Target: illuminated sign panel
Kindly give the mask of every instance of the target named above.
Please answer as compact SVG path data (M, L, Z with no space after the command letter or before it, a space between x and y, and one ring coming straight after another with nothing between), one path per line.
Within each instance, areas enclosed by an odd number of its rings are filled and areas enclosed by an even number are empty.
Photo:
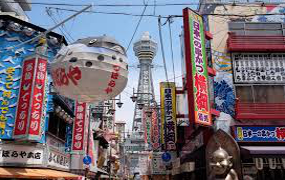
M176 133L177 129L176 126L176 92L175 83L171 82L167 83L168 82L161 82L160 85L161 106L161 135L162 141L165 145L166 150L176 150L176 141L177 137Z
M28 58L23 62L23 66L21 79L19 91L18 104L16 114L14 132L14 139L20 139L33 140L40 141L42 136L42 132L44 128L45 115L46 111L46 94L47 72L47 60L36 56L37 57Z
M188 92L189 108L190 118L194 119L195 124L198 124L208 126L212 126L212 119L210 111L209 85L205 47L205 42L203 22L202 17L193 11L189 9L184 9L183 14L184 20L185 46L186 58L187 80Z

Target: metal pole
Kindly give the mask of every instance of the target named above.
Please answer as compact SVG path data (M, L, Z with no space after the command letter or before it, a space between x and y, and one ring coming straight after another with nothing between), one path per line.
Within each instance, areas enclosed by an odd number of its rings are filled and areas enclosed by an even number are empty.
M11 49L18 47L19 47L25 44L36 40L41 38L45 36L53 30L60 26L71 19L80 14L91 7L93 6L91 5L88 6L77 12L61 22L57 24L51 28L47 30L43 33L33 38L23 42L15 46L11 47Z
M89 153L89 149L90 137L89 138L90 134L91 120L92 110L90 104L89 107L89 115L88 119L89 117L88 121L89 121L88 125L87 138L87 143L86 154L88 157ZM88 173L88 169L86 166L85 173L85 177L87 178Z

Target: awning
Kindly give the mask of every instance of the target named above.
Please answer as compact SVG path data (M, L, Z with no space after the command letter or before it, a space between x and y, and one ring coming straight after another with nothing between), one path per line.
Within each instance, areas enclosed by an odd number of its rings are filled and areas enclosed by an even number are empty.
M100 168L96 168L96 171L101 173L102 174L107 174L109 173L104 170Z
M285 155L285 146L241 146L241 148L248 150L250 154L263 154L280 155Z
M55 179L59 178L72 179L77 179L82 176L73 174L66 172L48 169L43 169L25 168L15 168L5 167L1 167L0 170L0 178L17 178L36 179Z

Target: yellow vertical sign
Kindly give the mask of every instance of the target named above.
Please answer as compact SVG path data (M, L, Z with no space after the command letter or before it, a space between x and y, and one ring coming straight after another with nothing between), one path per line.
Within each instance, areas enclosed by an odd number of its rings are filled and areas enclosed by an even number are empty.
M176 150L177 131L176 124L176 92L175 83L173 82L162 82L160 83L161 111L161 141L165 146L166 150Z

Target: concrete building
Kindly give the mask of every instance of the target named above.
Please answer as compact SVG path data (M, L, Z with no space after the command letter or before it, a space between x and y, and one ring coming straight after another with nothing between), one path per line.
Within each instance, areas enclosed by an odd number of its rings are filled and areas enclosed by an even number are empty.
M180 156L181 166L191 163L196 164L186 173L181 173L177 177L184 177L193 178L199 176L200 180L218 176L209 164L214 162L211 158L218 148L223 148L231 158L232 167L239 179L249 178L258 179L269 179L284 178L284 142L283 131L284 133L285 107L284 70L285 66L284 59L284 36L283 1L252 1L248 2L240 1L200 1L199 11L203 16L203 20L206 36L210 36L210 40L205 42L208 65L214 69L216 75L212 80L214 92L213 108L221 113L213 119L213 126L203 127L195 130L185 137L189 141L183 143L182 152ZM207 170L207 174L200 171L203 167ZM192 153L182 153L188 150Z
M24 21L29 21L29 19L25 13L25 11L31 11L31 0L5 0L0 2L0 15L8 15L13 16L20 19Z

